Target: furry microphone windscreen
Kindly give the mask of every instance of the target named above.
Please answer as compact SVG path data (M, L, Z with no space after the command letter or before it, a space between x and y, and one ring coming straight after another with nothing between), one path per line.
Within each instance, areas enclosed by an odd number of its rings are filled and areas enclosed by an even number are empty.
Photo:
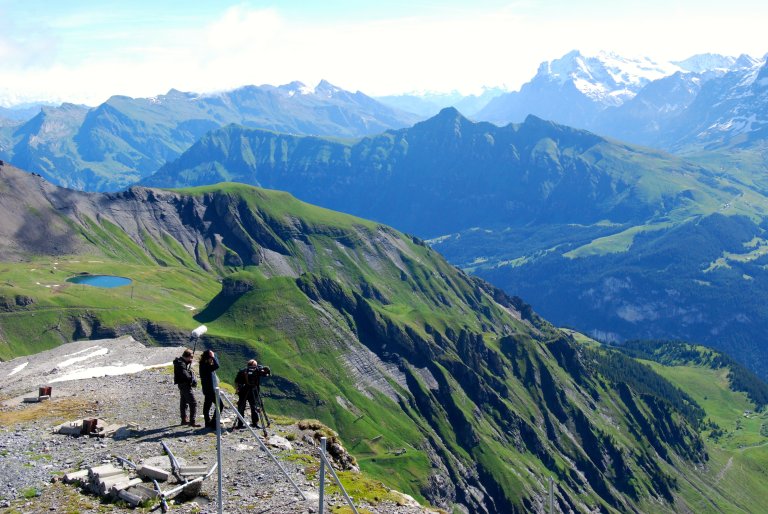
M207 332L207 328L205 325L201 325L192 331L191 335L198 338Z

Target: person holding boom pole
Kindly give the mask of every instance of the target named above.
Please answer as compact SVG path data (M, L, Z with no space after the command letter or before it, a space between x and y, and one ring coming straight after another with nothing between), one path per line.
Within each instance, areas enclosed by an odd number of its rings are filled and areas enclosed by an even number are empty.
M195 422L196 410L197 405L193 390L198 384L191 366L194 359L194 352L199 338L207 331L207 327L202 325L191 332L190 339L194 339L194 346L192 351L188 347L183 351L182 355L173 361L174 369L174 383L178 386L180 394L180 416L182 425L189 425L193 427L200 427L201 425ZM189 416L187 416L187 407L189 410Z

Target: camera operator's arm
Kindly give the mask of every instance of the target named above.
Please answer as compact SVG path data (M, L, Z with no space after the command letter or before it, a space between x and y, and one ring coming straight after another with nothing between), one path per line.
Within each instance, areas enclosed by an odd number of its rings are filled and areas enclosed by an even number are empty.
M245 372L244 370L240 370L237 374L235 380L235 389L238 394L246 383L245 376Z

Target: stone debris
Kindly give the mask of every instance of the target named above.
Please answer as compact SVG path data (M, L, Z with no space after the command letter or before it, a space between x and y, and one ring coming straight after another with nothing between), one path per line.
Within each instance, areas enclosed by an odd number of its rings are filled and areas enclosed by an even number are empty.
M109 423L102 419L94 418L96 419L86 419L66 422L53 428L53 432L59 434L73 436L87 435L91 437L103 437L124 438L129 436L129 432L137 427L133 424L129 424Z
M150 492L147 488L142 486L143 482L142 478L133 476L127 471L109 464L104 464L65 474L63 478L64 483L71 484L78 484L85 490L108 500L121 499L133 507L136 507L148 499L156 497L158 493Z
M208 474L209 468L205 466L185 466L180 468L179 473L182 477L193 477L202 476Z
M88 468L84 470L82 470L65 474L63 478L63 481L68 484L80 482L88 477L89 472Z
M160 482L164 482L167 481L171 474L170 472L163 469L145 464L138 467L136 471L141 476L151 480L156 480Z
M88 469L88 475L91 480L95 480L97 481L106 478L124 473L122 469L117 468L110 464L94 467Z
M65 474L63 478L63 483L80 485L83 490L98 496L107 501L122 500L134 508L151 499L156 498L162 494L149 485L145 480L167 480L170 474L164 470L150 466L140 466L134 470L129 471L109 463ZM203 466L188 466L186 470L182 467L182 476L191 479L205 476L209 470ZM202 480L181 488L179 491L191 497L196 496L200 491Z

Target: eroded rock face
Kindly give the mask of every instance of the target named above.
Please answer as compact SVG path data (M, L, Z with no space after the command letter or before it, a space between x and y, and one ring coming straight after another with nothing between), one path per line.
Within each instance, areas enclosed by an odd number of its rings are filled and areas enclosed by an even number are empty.
M32 305L35 301L34 299L28 296L22 295L16 295L13 297L0 296L0 311L10 311L18 309L22 309Z
M221 295L228 298L240 296L254 289L254 285L251 281L228 277L222 280L222 286Z

